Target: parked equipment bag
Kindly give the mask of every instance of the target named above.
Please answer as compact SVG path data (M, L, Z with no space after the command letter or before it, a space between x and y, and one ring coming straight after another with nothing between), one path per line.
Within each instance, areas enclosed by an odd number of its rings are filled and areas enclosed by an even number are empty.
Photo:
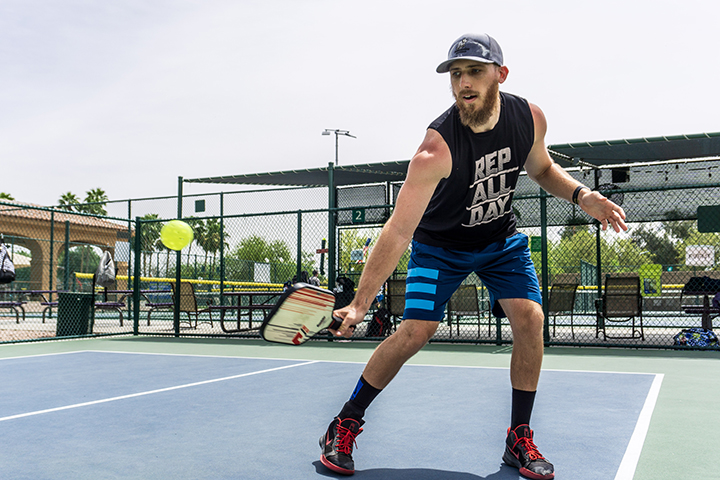
M700 328L691 328L689 329L684 329L679 333L674 336L675 344L676 345L692 347L709 347L718 346L718 339L715 333L711 330Z
M15 268L9 253L5 244L0 242L0 284L6 284L14 281L16 277Z
M334 308L337 309L345 307L351 303L355 294L355 284L351 279L342 275L337 277L336 286L333 291L336 298Z
M385 308L381 307L374 312L367 329L366 334L367 337L384 337L390 335L392 328L391 313Z
M116 271L114 263L109 252L105 250L95 273L95 284L101 287L106 288L112 287L115 283Z

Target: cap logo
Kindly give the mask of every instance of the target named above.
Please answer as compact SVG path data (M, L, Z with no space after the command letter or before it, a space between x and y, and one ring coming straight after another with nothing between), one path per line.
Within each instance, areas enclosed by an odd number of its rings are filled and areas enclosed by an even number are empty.
M455 55L466 53L470 50L470 46L466 43L471 42L475 46L480 48L482 57L487 58L490 52L489 49L480 43L471 40L464 37L457 45L454 51Z
M466 52L468 50L465 46L468 40L469 39L463 38L457 45L455 49L455 54L462 53Z

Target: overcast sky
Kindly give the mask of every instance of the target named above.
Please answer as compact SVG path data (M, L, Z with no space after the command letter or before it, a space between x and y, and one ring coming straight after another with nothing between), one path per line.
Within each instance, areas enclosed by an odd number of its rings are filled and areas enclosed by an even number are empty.
M488 32L500 42L510 74L502 89L525 97L543 109L549 122L547 144L720 131L720 62L718 58L720 5L717 1L549 0L456 1L343 0L0 0L0 192L10 193L19 201L49 205L69 190L83 199L87 190L102 187L112 200L176 194L178 176L190 178L320 167L335 159L334 138L320 135L325 128L349 130L357 139L340 137L340 164L348 164L410 159L422 138L427 125L452 103L448 76L434 73L454 39L468 32ZM228 187L186 185L186 193L233 189Z

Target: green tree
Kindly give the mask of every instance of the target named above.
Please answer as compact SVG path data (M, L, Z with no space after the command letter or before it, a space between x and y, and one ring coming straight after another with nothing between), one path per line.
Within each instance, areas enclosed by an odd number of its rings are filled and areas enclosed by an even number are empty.
M658 228L654 229L643 224L640 228L634 230L631 236L632 240L643 250L649 252L650 259L650 263L660 264L664 266L676 265L679 261L680 255L676 247L676 242L671 235L671 230Z
M165 248L160 239L160 232L163 225L159 222L151 222L149 223L143 223L141 232L142 236L140 240L140 244L142 259L142 271L147 275L151 275L148 259L151 258L153 252L165 250ZM139 218L142 220L159 220L159 215L155 213L150 213Z
M0 192L0 199L11 200L9 201L14 201L15 199L11 194L4 192Z
M87 213L99 215L108 215L105 206L109 199L105 191L100 188L95 188L86 192L85 203L81 208L83 213Z
M576 215L576 212L572 212L574 213L566 219L565 224L566 225L563 229L561 235L561 239L571 238L572 236L581 231L585 231L587 233L591 233L591 224L588 224L588 219L581 216Z
M199 248L201 241L200 239L204 237L205 233L205 224L204 220L198 219L193 218L195 217L189 217L186 221L191 227L193 231L193 241L189 247L188 252L191 253L192 249L192 243L196 244Z
M296 275L297 268L296 257L289 245L280 240L270 241L256 235L241 240L227 257L232 265L231 269L234 279L250 281L254 278L254 263L269 263L271 267L271 281L275 283L284 283ZM301 268L309 272L313 269L314 254L305 252L301 255Z
M73 193L69 191L63 194L62 194L58 201L59 208L70 211L74 211L81 202L79 198Z
M63 194L59 199L58 204L62 210L75 211L81 213L87 213L99 215L108 215L105 206L109 199L105 191L100 188L95 188L86 192L86 196L83 203L76 195L69 191Z
M197 244L206 252L206 260L208 252L214 255L220 252L221 246L228 248L229 246L227 239L229 238L229 234L224 230L219 218L218 219L211 218L206 220L199 231Z
M242 239L232 251L231 256L238 259L267 263L289 263L294 261L294 258L289 247L285 242L278 240L270 242L257 235L252 236Z
M82 245L69 248L68 265L69 278L72 283L74 280L73 273L94 273L99 265L100 259L100 255L96 252L94 247L87 245ZM64 280L65 258L65 251L62 251L58 258L58 266L57 279Z
M693 220L686 220L680 211L675 209L668 212L665 216L666 220L662 222L663 227L667 229L674 238L680 241L687 239L693 232L697 232L696 226L696 222Z
M205 252L205 269L210 268L210 272L214 271L214 265L208 266L208 255L213 254L213 262L223 246L226 250L230 247L227 241L229 234L225 231L219 219L212 218L204 221L200 220L196 220L192 222L194 233L195 241L200 248Z
M593 264L597 264L596 253L596 240L595 235L585 228L575 231L573 235L562 237L559 243L548 242L548 260L550 267L549 271L552 279L556 275L562 273L574 273L579 272L581 261L587 262ZM541 268L540 258L541 252L533 252L532 257L537 269Z
M611 244L603 243L601 247L603 262L603 269L609 273L628 272L637 273L640 266L647 264L655 263L652 258L652 253L644 249L640 246L631 238L617 238Z

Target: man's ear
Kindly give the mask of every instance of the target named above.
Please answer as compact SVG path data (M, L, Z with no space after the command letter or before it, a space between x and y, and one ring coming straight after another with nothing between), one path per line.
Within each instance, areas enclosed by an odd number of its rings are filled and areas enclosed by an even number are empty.
M505 66L501 66L497 68L499 73L500 78L499 79L499 83L504 83L504 82L507 78L509 71L507 67Z

